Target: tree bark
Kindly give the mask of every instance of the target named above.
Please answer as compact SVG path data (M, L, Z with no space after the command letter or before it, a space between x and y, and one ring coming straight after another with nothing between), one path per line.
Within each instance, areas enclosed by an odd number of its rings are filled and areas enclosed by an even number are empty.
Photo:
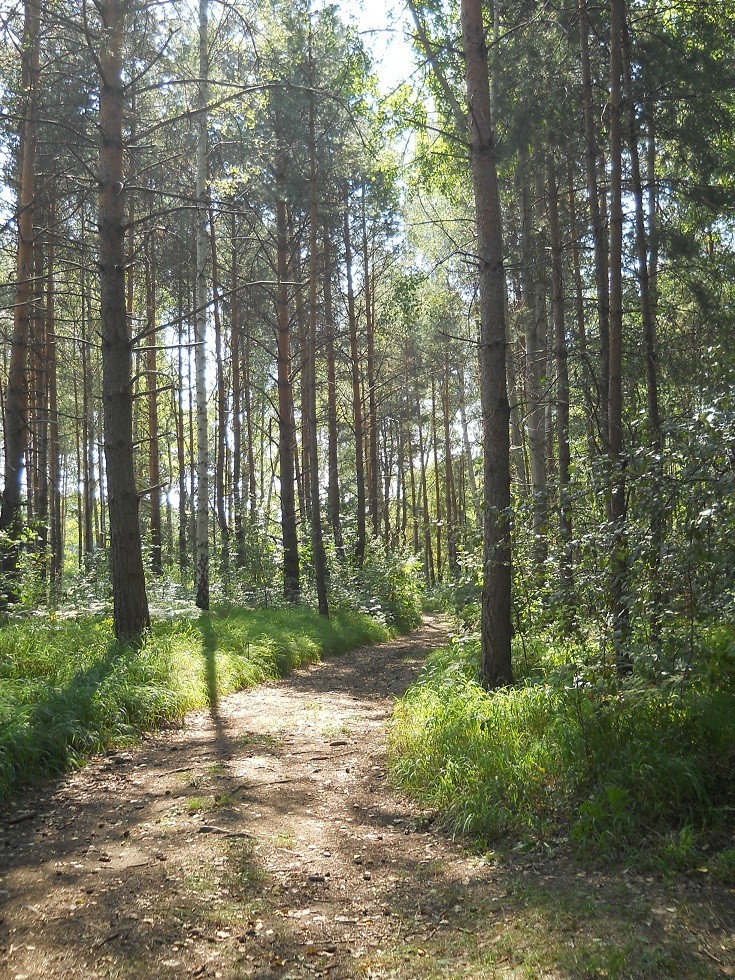
M349 194L345 186L344 195L344 228L345 266L347 290L347 307L350 342L353 417L355 440L356 515L357 529L355 556L358 566L362 565L364 559L366 544L366 505L364 459L364 434L359 359L353 278L351 239L349 221Z
M541 269L539 234L535 231L534 208L531 200L529 167L531 162L526 158L522 161L521 170L522 187L521 192L523 271L522 275L526 328L526 418L532 490L533 534L533 550L536 573L540 581L543 577L547 552L546 541L547 507L546 428L545 408L547 377L547 326L544 284Z
M0 530L8 536L2 547L0 566L4 575L2 605L19 599L18 563L22 524L22 473L28 440L28 344L34 287L34 236L35 168L37 140L40 28L40 7L36 0L25 0L21 78L25 99L20 146L20 186L17 209L18 241L16 267L16 288L8 379L5 394L4 427L4 486L0 511Z
M196 513L196 559L195 563L196 605L201 610L209 610L209 462L206 371L207 313L208 294L206 273L208 256L207 223L208 210L207 193L208 165L207 161L208 143L207 139L209 86L208 31L208 0L199 0L199 68L196 167L196 242L195 343L197 482Z
M308 404L309 468L311 507L311 533L314 570L319 612L322 617L329 618L329 606L327 590L327 566L323 540L321 511L316 396L316 359L318 300L317 282L318 276L318 167L316 141L316 111L314 91L314 81L312 76L309 97L309 146L310 168L309 191L310 217L309 242L309 319L307 345L308 382L307 386ZM309 26L309 52L310 72L313 76L311 20Z
M600 155L596 134L594 104L589 45L589 25L587 7L587 0L579 0L579 27L583 101L586 147L585 160L592 235L593 239L595 275L599 329L599 391L598 398L600 422L600 434L603 452L607 452L609 435L608 415L609 387L609 362L610 294L608 274L607 247L603 215L600 206L600 196L597 172L598 159Z
M61 464L58 399L58 355L55 322L55 254L52 231L47 249L46 318L46 360L48 368L49 400L49 553L49 575L52 599L56 597L60 591L63 569L63 531L61 505ZM54 229L56 212L54 198L52 193L49 221L50 227Z
M345 558L344 544L341 523L341 504L339 478L337 392L335 352L335 327L332 288L332 258L330 236L326 223L323 230L324 279L324 302L327 380L328 448L328 517L331 525L337 557L341 560Z
M462 35L465 58L470 141L470 158L477 223L480 305L480 341L479 345L484 459L484 513L480 680L486 687L492 689L512 682L511 653L511 630L510 457L510 409L507 392L505 311L506 291L502 247L502 226L495 149L490 104L487 51L482 15L482 0L461 0Z
M211 271L215 336L215 357L217 370L216 389L217 416L215 470L215 509L217 524L221 535L222 565L226 571L229 559L229 537L230 533L227 516L225 481L227 449L226 431L227 409L226 373L224 368L222 326L222 317L220 301L219 264L213 209L208 201L209 227L211 251Z
M276 206L277 236L277 368L281 513L283 556L283 581L284 597L289 601L298 601L300 597L300 580L295 485L295 436L293 394L291 378L290 323L287 292L288 262L287 218L285 196L285 160L279 159L276 177L278 198Z
M570 398L564 298L563 265L563 250L561 238L558 201L558 186L554 159L550 153L547 163L547 189L550 241L552 257L552 309L554 328L554 352L557 380L557 421L559 506L560 560L560 582L566 610L570 610L573 599L573 576L570 550L572 538L572 519L570 489L570 470L571 464L569 422Z
M371 293L372 274L367 226L366 184L362 186L362 214L363 289L364 293L366 336L366 363L368 394L368 423L367 427L368 443L367 466L368 472L368 504L372 533L375 538L380 536L379 471L378 436L375 352L375 333L374 312Z
M625 466L623 455L622 385L623 283L622 132L622 35L625 12L625 0L611 0L610 53L610 312L608 435L611 486L609 517L613 534L611 564L611 598L613 621L613 640L618 670L623 673L629 671L630 659L626 646L629 623L627 599L627 566L628 562L626 533Z
M443 579L443 525L442 502L439 470L438 445L437 405L435 372L432 372L431 383L431 434L433 454L435 493L436 525L436 578L440 583Z
M100 52L101 84L100 88L99 223L100 252L99 257L103 373L104 437L107 474L110 538L110 569L113 598L114 631L117 640L137 642L150 624L143 565L139 519L139 497L135 483L132 426L132 346L126 309L124 230L125 187L123 125L125 87L122 78L122 45L127 4L118 0L99 5L106 33Z
M158 434L158 372L156 342L157 333L156 322L156 305L155 260L152 246L149 240L146 246L146 317L147 323L146 360L149 452L148 457L148 477L150 492L150 517L151 571L156 575L163 575L162 533L161 520L160 489L161 480L160 469L160 450Z

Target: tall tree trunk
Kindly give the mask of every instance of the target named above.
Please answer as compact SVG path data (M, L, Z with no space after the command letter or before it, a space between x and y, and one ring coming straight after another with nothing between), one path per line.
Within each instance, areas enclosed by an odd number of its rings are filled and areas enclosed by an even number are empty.
M257 519L257 500L258 484L255 461L254 418L254 411L252 397L251 362L251 319L248 315L246 322L243 361L244 410L245 416L248 469L248 486L249 516L250 524L254 526ZM263 447L264 425L261 424L260 469L260 499L263 500L264 464L265 455Z
M584 304L584 286L581 273L580 250L580 234L577 219L576 196L574 184L573 159L570 153L567 160L568 204L572 249L572 265L575 291L574 304L576 327L576 341L580 358L583 395L586 409L585 413L588 453L591 460L599 453L595 440L601 429L598 394L595 390L595 380L589 357Z
M213 210L209 201L209 225L211 248L211 268L214 326L215 330L215 355L217 371L217 426L216 431L217 435L215 465L215 508L217 523L221 534L222 564L226 570L229 558L229 529L226 511L226 499L225 482L227 447L226 435L227 405L226 373L224 368L223 347L218 254Z
M506 376L506 342L505 319L506 290L502 250L502 226L495 149L491 114L487 56L482 13L482 0L461 0L462 35L465 60L470 139L470 157L477 222L480 299L480 341L479 345L484 455L484 530L481 629L481 681L489 689L512 683L511 652L511 627L510 458L509 407Z
M81 328L82 380L82 425L83 455L83 489L84 511L83 521L84 535L84 552L86 557L91 556L94 550L93 502L94 498L93 485L93 470L94 466L93 447L93 430L91 344L89 337L91 314L86 312L86 301L83 296L83 306Z
M46 318L46 361L48 368L49 398L49 499L50 553L49 574L52 598L56 597L60 590L63 568L63 530L61 508L61 459L59 429L58 388L58 354L55 321L55 259L54 238L56 218L56 207L52 188L49 221L51 230L47 250Z
M431 433L433 452L435 492L436 524L436 576L438 581L443 581L443 538L442 531L443 527L442 502L439 471L438 448L437 404L435 375L432 371L431 384Z
M522 163L522 180L521 201L522 221L523 285L526 327L526 382L527 428L532 489L534 558L537 576L541 579L544 573L546 556L547 487L545 404L546 399L547 327L544 284L541 274L540 246L529 184L529 162L526 158Z
M355 439L356 516L357 532L355 555L358 566L362 565L364 559L366 544L366 505L364 459L364 434L357 329L353 280L352 251L349 218L349 194L346 186L344 192L344 228L345 266L347 290L347 307L350 342L353 420Z
M329 230L325 222L323 231L324 277L324 302L327 380L328 448L328 517L331 525L337 557L342 561L345 556L341 520L341 507L339 477L337 398L336 366L335 357L335 329L332 287L332 256Z
M569 380L564 299L563 266L563 248L561 238L558 201L558 186L554 158L550 153L547 163L547 189L550 243L552 256L552 307L554 327L554 353L557 381L557 434L559 469L558 476L559 494L560 572L561 589L564 599L565 609L571 609L573 586L572 564L571 560L572 520L570 489L570 474L571 464L569 422Z
M105 42L100 49L101 85L100 89L99 224L100 250L99 260L103 373L104 430L109 505L110 549L109 553L115 637L121 641L138 641L150 624L143 565L139 516L139 497L135 483L132 426L132 347L126 310L124 228L125 187L123 125L125 87L122 74L122 45L127 4L118 0L110 0L99 5L105 28Z
M418 431L420 467L420 489L422 501L422 523L424 535L424 560L425 578L428 585L434 586L436 582L436 576L432 543L430 511L429 504L426 467L428 454L425 449L422 420L420 395L418 383L415 383L416 413Z
M189 565L188 536L188 500L187 471L185 447L185 408L183 400L184 382L184 364L183 359L184 339L184 287L180 282L178 302L178 341L177 348L178 386L175 386L172 394L176 431L178 480L178 562L182 577Z
M46 306L44 299L44 284L48 278L44 275L44 249L38 240L36 244L35 274L36 286L34 303L35 315L33 319L33 371L35 434L35 452L34 515L37 521L37 547L42 556L44 578L48 576L48 511L49 505L48 490L49 436L49 383L47 353L48 349ZM48 212L44 218L48 224Z
M296 326L296 349L292 360L299 366L293 374L299 376L299 416L298 431L300 435L300 442L295 451L296 481L299 494L299 506L302 520L311 520L310 444L310 436L308 420L309 387L308 370L306 365L309 327L308 294L304 295L304 289L297 288L294 299ZM302 265L299 246L292 250L293 280L302 284L305 279L304 271ZM290 224L290 240L296 245L293 219Z
M150 499L150 513L151 571L156 575L163 575L162 537L160 495L160 451L158 433L158 399L157 392L158 384L156 311L155 256L150 240L146 246L146 296L147 328L146 357L149 450L148 459L148 475Z
M76 464L77 544L77 566L80 572L83 568L83 508L82 483L83 476L81 422L79 391L79 385L75 371L72 380L73 385L74 413L75 459Z
M11 601L17 601L20 595L18 577L19 541L22 530L22 472L28 440L28 379L27 374L28 344L33 295L35 172L38 109L37 100L39 79L40 7L36 0L25 0L21 81L25 96L19 154L20 186L17 209L18 242L16 266L16 288L9 371L5 396L4 423L4 486L0 511L0 530L8 534L8 543L3 547L0 565L3 575L3 594Z
M630 667L630 656L626 649L629 620L627 601L627 570L628 560L626 535L625 466L623 454L622 385L623 270L622 151L622 36L625 13L625 0L611 0L610 47L610 291L609 400L608 404L610 476L611 484L609 517L613 530L611 565L611 599L613 619L613 640L618 670L625 673Z
M207 234L208 131L209 69L208 44L208 0L199 0L199 77L197 101L196 198L196 245L195 342L197 482L196 513L196 560L195 564L196 604L200 610L209 610L209 458L207 404L206 354L208 289L206 276L209 246Z
M451 577L455 577L458 570L457 555L457 505L450 433L450 370L449 353L445 351L443 375L442 380L442 408L444 435L445 477L447 544L447 551L449 572Z
M609 359L610 297L608 273L607 248L603 213L600 207L600 195L597 172L598 161L600 154L596 135L594 95L593 91L589 47L589 24L586 0L579 0L579 28L583 101L586 147L585 159L589 206L593 239L595 275L599 329L600 356L599 363L599 400L600 434L603 452L607 452L609 435L608 415L609 389Z
M291 377L290 328L287 287L288 265L287 217L285 198L285 160L281 159L278 163L276 179L278 198L276 207L277 241L277 360L279 435L279 451L283 561L284 597L289 601L298 601L300 597L300 583L295 485L295 435L293 394Z
M235 216L234 211L231 218L231 284L230 307L230 353L232 377L232 495L234 515L235 563L241 565L244 555L244 537L242 491L242 391L241 380L242 376L240 326L240 312L241 306L239 290L238 264Z
M309 146L310 168L309 193L310 205L309 260L309 326L307 342L308 386L307 390L308 400L309 467L311 506L311 535L315 580L320 615L329 618L329 607L327 591L327 567L323 540L320 495L316 394L316 359L318 299L317 285L318 273L318 172L316 138L316 111L314 91L314 81L312 76L309 97ZM309 26L309 61L310 73L313 77L311 20Z
M464 374L464 366L460 363L457 367L457 384L459 400L460 421L466 464L468 484L475 513L475 519L478 525L482 525L482 509L479 490L477 483L466 412L466 390Z
M635 239L637 263L636 273L639 285L645 366L649 436L651 447L658 453L662 448L662 437L658 390L656 327L649 264L649 253L646 226L646 212L643 183L641 173L638 134L635 109L630 52L630 39L626 22L623 23L624 38L623 52L625 85L627 104L628 142L635 213Z
M372 533L376 537L380 536L378 435L375 351L375 325L371 289L372 273L367 225L366 184L362 186L362 227L363 281L367 349L366 354L366 361L368 396L368 448L367 457L368 467L368 504Z

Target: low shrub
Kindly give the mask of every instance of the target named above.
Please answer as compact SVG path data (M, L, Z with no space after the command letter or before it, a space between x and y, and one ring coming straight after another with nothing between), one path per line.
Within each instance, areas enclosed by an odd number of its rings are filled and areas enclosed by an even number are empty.
M491 840L507 835L520 837L568 834L579 849L591 855L636 847L643 841L695 828L697 833L715 829L727 819L735 799L735 689L714 687L705 676L682 676L655 683L637 675L623 683L599 668L560 665L566 658L558 647L550 650L544 665L535 644L525 650L527 675L519 686L488 693L476 683L477 642L455 643L431 657L423 673L396 708L390 739L391 771L395 780L425 805L437 811L452 830ZM672 851L671 862L690 860L685 854L695 846L685 832Z

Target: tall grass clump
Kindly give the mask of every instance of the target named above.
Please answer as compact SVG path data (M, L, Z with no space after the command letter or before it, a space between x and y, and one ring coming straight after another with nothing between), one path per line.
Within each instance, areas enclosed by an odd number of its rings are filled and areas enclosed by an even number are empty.
M291 669L364 643L372 643L386 638L387 628L360 613L344 612L326 620L310 610L298 608L263 611L233 610L204 614L195 620L182 619L157 623L139 650L115 644L109 619L56 620L40 617L5 626L0 632L0 800L7 798L20 784L80 765L85 758L110 746L134 742L142 732L179 721L187 711L211 705L227 693L287 674Z
M549 650L545 671L540 668L538 646L522 653L531 660L530 673L518 686L488 694L476 681L477 643L455 644L431 657L421 677L397 706L390 736L391 772L398 783L439 814L451 830L491 841L504 836L519 838L568 835L581 850L594 853L637 847L645 840L669 841L686 826L706 834L724 825L735 801L735 688L719 689L705 676L652 681L639 675L623 682L596 668L559 665L565 658L557 645Z

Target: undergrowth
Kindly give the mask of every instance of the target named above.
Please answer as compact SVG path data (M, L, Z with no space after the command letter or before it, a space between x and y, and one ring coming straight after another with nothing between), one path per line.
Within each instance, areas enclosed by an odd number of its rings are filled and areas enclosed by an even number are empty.
M571 839L578 850L591 857L645 849L650 862L683 868L701 865L711 844L724 841L735 803L735 684L729 683L734 646L713 638L713 652L706 670L652 675L644 663L630 679L620 680L579 645L538 639L516 649L516 673L523 678L515 687L488 694L477 682L478 642L457 640L431 657L420 678L397 706L390 736L391 769L394 779L426 806L437 812L451 830L486 841ZM734 861L729 850L710 861L709 870L723 880L732 880Z
M78 766L85 758L108 747L135 741L141 733L180 720L187 711L215 703L223 695L287 674L291 669L364 643L377 642L387 637L386 628L363 614L339 611L329 621L304 608L272 610L231 610L202 614L195 620L183 619L157 623L139 650L113 643L111 621L98 619L58 620L41 617L5 626L0 632L0 800L5 799L22 783Z

